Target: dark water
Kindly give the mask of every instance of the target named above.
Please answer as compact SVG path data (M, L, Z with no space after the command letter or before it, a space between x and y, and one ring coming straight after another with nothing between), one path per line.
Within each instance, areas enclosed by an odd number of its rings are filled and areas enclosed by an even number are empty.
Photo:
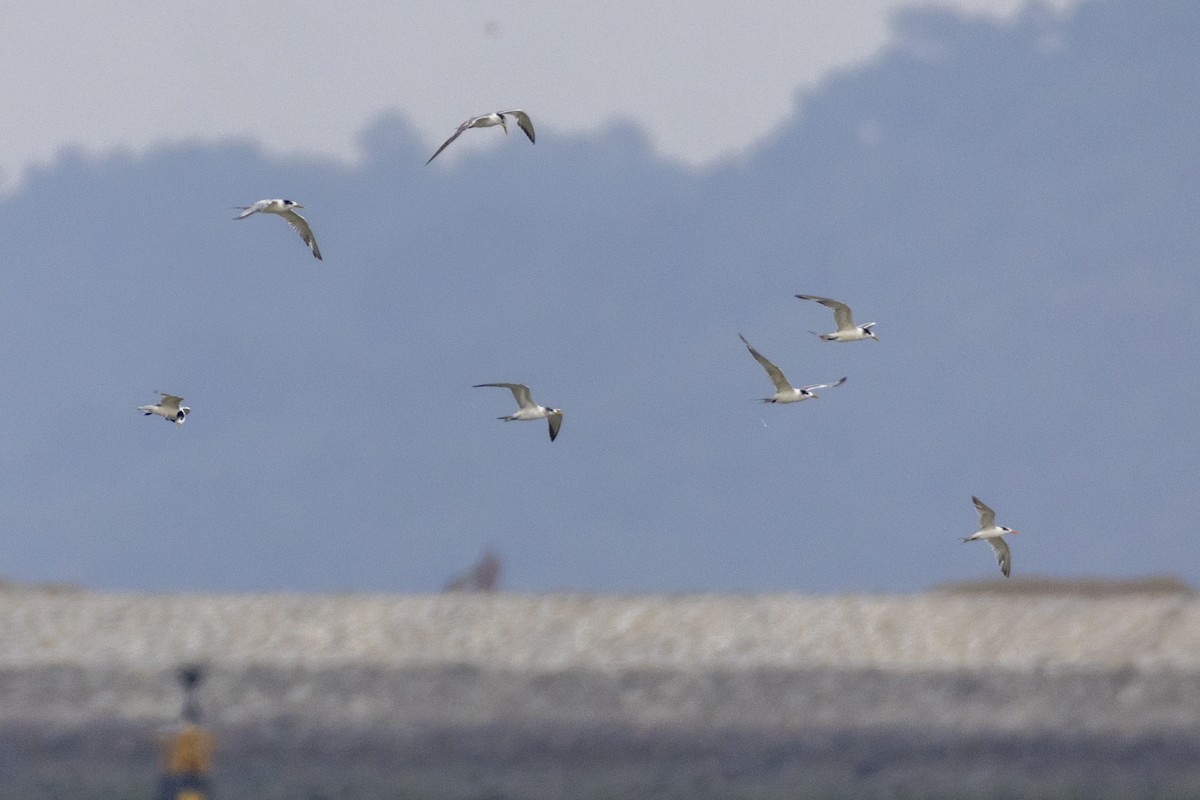
M480 728L469 730L398 729L389 731L297 730L278 720L269 726L220 731L213 797L264 800L401 800L598 800L606 798L717 800L767 800L775 798L1084 798L1200 798L1200 733L1167 737L1044 736L964 738L918 730L877 733L834 732L774 737L745 731L702 731L692 734L622 730ZM94 726L78 730L12 725L0 732L0 800L62 800L66 798L153 798L159 769L155 728L132 725Z

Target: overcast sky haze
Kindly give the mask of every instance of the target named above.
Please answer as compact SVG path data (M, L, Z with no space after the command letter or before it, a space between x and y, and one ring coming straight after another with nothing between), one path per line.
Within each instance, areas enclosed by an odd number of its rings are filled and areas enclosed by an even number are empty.
M809 18L756 15L682 33L666 16L638 27L639 6L615 6L623 25L483 3L403 26L383 10L333 18L257 6L136 11L118 27L88 7L61 13L55 37L45 11L23 9L25 34L0 47L23 124L4 129L9 170L37 161L0 201L0 473L7 546L0 577L73 582L108 589L433 591L491 546L505 559L504 587L532 591L914 591L949 580L1001 579L987 545L958 543L978 525L969 497L979 495L1022 534L1013 543L1013 575L1128 577L1168 572L1200 584L1192 497L1200 475L1199 344L1200 176L1194 150L1200 123L1200 6L1161 0L1088 0L1066 9L990 4L991 16L953 10L899 10L888 39L883 16L835 16L832 4L805 5ZM469 114L519 105L533 113L539 139L472 130L429 167L428 154ZM799 406L761 406L770 383L737 338L741 332L798 383L850 380ZM275 195L302 201L326 259L318 263L282 221L261 215L235 223L231 207ZM795 292L847 299L862 322L877 321L880 343L822 344L807 332L830 329L833 315ZM498 423L515 405L507 393L473 383L529 382L536 400L566 410L561 436L551 444L541 423ZM159 389L183 395L194 410L182 429L134 411ZM815 29L822 59L788 61L787 37ZM455 38L473 37L481 52L464 66L452 55ZM295 139L263 144L272 125L296 128Z
M712 0L656 2L559 3L552 0L391 3L292 0L284 5L223 0L194 4L135 2L122 4L119 14L103 2L21 3L7 9L0 36L0 97L9 123L0 132L0 188L12 189L30 163L46 163L63 146L80 146L93 153L118 148L140 151L155 143L235 137L261 141L275 154L325 154L353 162L362 128L383 113L401 112L433 149L463 118L501 108L526 107L546 130L590 132L614 120L632 121L647 131L659 155L695 164L740 151L763 137L792 112L797 91L812 87L830 72L866 60L889 42L889 15L912 5L948 7L993 17L1008 17L1026 5L1022 0L814 0L755 3L749 7ZM1077 0L1039 0L1046 9L1069 9ZM447 158L484 143L463 140Z

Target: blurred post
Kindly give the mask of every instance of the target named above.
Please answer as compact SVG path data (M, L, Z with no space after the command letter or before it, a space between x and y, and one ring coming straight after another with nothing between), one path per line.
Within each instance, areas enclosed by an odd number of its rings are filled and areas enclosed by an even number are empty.
M179 679L184 689L184 698L181 727L164 737L162 744L163 758L163 772L160 780L157 800L211 800L212 757L214 742L212 735L200 723L200 711L196 696L196 690L203 677L203 670L195 665L179 669Z

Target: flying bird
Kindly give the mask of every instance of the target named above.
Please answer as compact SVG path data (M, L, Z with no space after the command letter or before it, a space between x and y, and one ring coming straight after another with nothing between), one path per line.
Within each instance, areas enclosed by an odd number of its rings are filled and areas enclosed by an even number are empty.
M250 206L242 207L235 207L243 212L234 219L243 219L255 213L269 213L279 215L296 231L318 260L323 260L314 236L306 219L294 210L305 207L291 200L281 199L259 200Z
M182 425L191 409L181 404L184 398L161 392L157 392L162 400L157 404L141 406L136 409L147 415L157 415L178 425Z
M532 399L529 387L523 384L503 383L487 383L473 386L473 388L493 387L510 389L519 407L517 411L511 415L498 417L498 419L506 421L548 419L549 435L552 442L555 440L562 422L563 413L561 409L547 407L536 404Z
M848 342L869 339L879 341L876 335L871 329L877 324L873 322L863 325L855 325L850 307L844 303L833 299L809 295L797 294L798 299L814 301L833 310L838 331L827 334L820 334L812 332L823 341Z
M980 530L968 537L964 537L962 541L986 540L991 546L995 554L1002 573L1005 577L1009 577L1011 569L1011 556L1010 549L1007 543L1002 537L1008 534L1018 534L1019 531L1006 527L995 525L995 512L976 497L972 496L972 500L980 516Z
M764 368L775 388L776 392L774 396L761 399L765 403L790 403L818 397L813 390L825 388L832 388L840 386L847 380L845 376L831 384L819 384L800 387L793 387L779 368L753 348L740 332L739 336L753 357Z
M517 124L527 136L531 143L535 143L535 131L530 117L523 110L506 110L473 117L462 123L457 129L437 150L427 161L426 166L465 131L471 128L493 127L499 124L508 135L506 115L510 115L515 118Z

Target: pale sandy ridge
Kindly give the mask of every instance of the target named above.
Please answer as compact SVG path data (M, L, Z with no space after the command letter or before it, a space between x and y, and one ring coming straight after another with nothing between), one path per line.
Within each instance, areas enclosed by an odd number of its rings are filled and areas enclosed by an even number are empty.
M930 594L910 596L690 596L476 595L348 595L342 596L64 593L0 591L0 669L60 666L165 669L193 659L229 667L251 666L424 668L452 665L538 673L580 668L604 671L663 669L687 673L727 669L883 669L893 671L968 670L1125 669L1200 672L1200 601L1188 595L1099 597Z

